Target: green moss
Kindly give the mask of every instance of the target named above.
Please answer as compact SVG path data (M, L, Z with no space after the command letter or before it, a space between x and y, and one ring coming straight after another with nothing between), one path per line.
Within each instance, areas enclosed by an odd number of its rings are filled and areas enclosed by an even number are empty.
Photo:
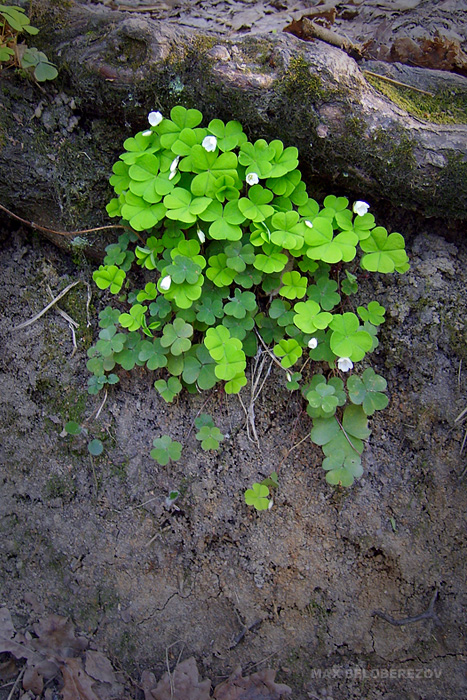
M320 78L310 73L310 64L306 61L304 57L300 55L291 59L287 70L281 79L282 89L287 96L296 99L299 95L301 100L306 99L315 102L323 99L324 94Z
M432 95L422 93L408 87L402 87L370 75L365 74L366 79L374 88L387 97L394 103L412 115L427 121L440 124L467 123L467 93L464 89L456 88L439 90Z
M49 479L46 485L46 494L49 499L60 498L64 501L67 502L71 501L76 495L76 486L73 480L70 476L66 475L63 476L58 474L54 474Z

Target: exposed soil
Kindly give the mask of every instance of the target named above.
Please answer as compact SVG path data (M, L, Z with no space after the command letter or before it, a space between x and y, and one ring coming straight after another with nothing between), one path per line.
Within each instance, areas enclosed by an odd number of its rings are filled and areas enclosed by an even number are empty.
M458 699L467 698L465 626L466 621L465 560L467 507L466 422L455 419L467 407L466 246L459 235L446 240L440 223L405 220L403 213L379 212L378 224L406 233L411 269L405 276L362 278L359 302L375 298L388 309L379 344L369 363L388 379L390 405L371 420L372 434L364 453L365 476L347 491L327 486L321 466L322 452L304 438L312 427L299 394L287 392L284 375L273 366L254 407L259 446L250 440L239 398L215 390L198 395L183 394L170 406L153 390L154 374L140 370L120 373L121 383L112 388L98 418L94 418L104 397L87 395L86 351L97 334L97 314L110 300L92 285L90 264L78 256L73 260L30 231L1 229L2 262L1 281L0 466L0 604L10 610L16 628L26 630L50 612L69 617L93 649L106 653L125 680L122 698L142 698L141 674L148 669L158 678L179 659L195 656L201 675L217 684L240 664L246 674L269 666L278 670L277 680L290 686L294 700L401 699ZM167 3L160 17L215 31L269 31L273 12L281 15L278 32L290 17L285 3ZM280 484L272 511L259 514L244 504L244 489L277 469ZM203 452L195 438L194 419L201 412L210 413L226 437L218 452ZM75 352L67 323L54 308L23 330L14 329L49 304L48 285L54 296L76 279L80 281L59 304L78 324ZM162 468L149 456L153 439L167 434L184 444L181 460ZM465 47L465 33L452 27L452 2L432 3L442 33ZM402 20L407 9L415 10L431 22L426 2L369 3ZM71 419L87 426L89 438L63 436L64 424ZM92 459L86 447L90 437L103 440L104 454ZM166 506L167 494L175 488L181 492L176 509ZM419 615L428 610L426 617L401 626L390 623ZM355 0L352 4L370 22L367 8ZM12 684L0 687L0 699L8 698ZM0 680L11 682L4 666L0 664ZM60 698L59 688L49 687L49 698ZM244 19L230 9L244 4ZM213 7L218 24L207 14ZM93 291L88 315L88 289ZM249 385L241 393L248 402Z
M280 670L278 679L293 688L293 698L465 698L465 539L466 501L465 454L460 454L465 426L454 420L466 405L465 248L447 242L427 225L408 244L412 268L406 275L363 281L363 298L370 293L388 308L389 318L371 363L388 378L391 402L372 422L373 432L364 454L365 476L346 492L326 485L319 450L306 440L287 457L287 451L310 431L310 423L299 395L286 391L283 376L273 368L255 405L259 447L249 440L239 399L219 391L194 396L183 393L175 405L167 405L152 388L154 377L142 370L121 375L121 383L111 391L97 421L91 418L103 399L87 395L86 352L96 328L96 313L107 301L93 289L91 328L87 328L86 301L91 271L84 260L73 263L48 243L22 230L3 234L1 303L5 311L0 326L3 351L0 396L2 448L1 550L2 554L1 600L20 629L50 612L69 616L94 648L104 652L137 683L146 668L161 676L168 661L195 655L201 674L217 683L240 663L248 672L268 665ZM242 502L245 487L278 469L280 486L272 511L258 514ZM69 326L53 309L22 331L13 329L48 304L47 284L55 294L77 278L82 281L59 305L80 323L75 355ZM226 437L219 452L203 452L195 438L193 420L200 410L210 413ZM167 433L184 444L181 461L160 468L149 455L153 439ZM61 436L68 419L86 422L90 436L104 440L105 452L91 462L86 439ZM372 614L377 609L398 620L426 611L435 591L434 617L398 627ZM179 511L165 507L169 490L180 489ZM128 680L125 697L138 697L136 686Z

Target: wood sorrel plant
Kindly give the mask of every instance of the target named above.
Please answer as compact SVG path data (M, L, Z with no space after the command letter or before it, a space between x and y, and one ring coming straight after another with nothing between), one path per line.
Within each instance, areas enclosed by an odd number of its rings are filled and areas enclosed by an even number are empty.
M167 119L158 112L149 113L149 128L124 142L124 152L114 166L110 181L117 196L107 205L107 213L128 223L130 229L106 249L107 257L93 276L98 287L119 296L134 263L147 271L145 287L128 292L124 312L108 306L100 315L99 341L89 350L90 390L93 394L118 377L112 371L118 364L128 371L137 365L164 372L154 385L168 403L185 387L192 392L209 389L223 381L225 393L236 394L246 385L246 361L266 346L286 373L288 389L302 389L313 424L311 440L323 448L327 482L348 486L362 474L361 457L363 442L370 434L366 417L387 406L386 381L369 368L359 377L352 373L345 384L345 376L377 346L378 326L384 322L385 309L375 301L355 309L350 297L358 291L357 269L381 273L405 272L409 267L403 237L376 225L366 202L355 202L350 209L348 198L329 195L321 206L307 194L298 166L298 150L277 140L249 142L239 122L215 119L203 128L201 111L175 106ZM301 371L308 362L316 369L310 382L303 384Z

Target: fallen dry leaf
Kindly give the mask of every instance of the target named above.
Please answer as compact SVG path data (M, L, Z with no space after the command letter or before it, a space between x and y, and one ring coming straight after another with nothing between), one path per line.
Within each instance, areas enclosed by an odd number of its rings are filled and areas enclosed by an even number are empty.
M61 668L64 681L64 686L62 692L63 700L100 700L92 689L93 679L86 674L82 664L81 659L75 658L65 659L65 661Z
M176 666L174 670L170 675L166 673L155 687L153 685L155 678L153 674L145 672L142 676L142 684L145 695L145 700L209 700L210 696L211 681L207 679L203 681L199 681L199 675L195 659L191 657Z
M272 669L265 669L249 676L243 678L240 665L229 678L215 688L213 697L217 700L277 700L291 694L292 690L289 686L282 684L276 684L274 680L276 675L276 671Z
M33 626L34 631L37 635L38 639L32 641L34 648L59 659L66 659L77 655L86 648L88 643L84 637L75 637L75 629L73 623L67 618L57 615L52 614L44 618Z

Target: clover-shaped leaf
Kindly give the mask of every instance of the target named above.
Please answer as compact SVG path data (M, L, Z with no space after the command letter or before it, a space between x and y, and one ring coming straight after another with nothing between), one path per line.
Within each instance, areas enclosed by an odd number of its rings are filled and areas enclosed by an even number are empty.
M313 417L329 417L334 415L339 402L335 388L324 380L316 385L316 387L307 393L306 398L312 410L310 414Z
M237 200L227 202L224 206L218 201L213 201L200 216L203 221L212 222L209 228L209 235L216 240L224 240L237 241L241 239L243 233L240 226L245 220L245 216L239 209Z
M211 417L207 414L202 414L197 418L195 420L195 425L198 430L196 437L201 443L202 450L219 450L220 442L224 440L224 436L220 430L215 426Z
M269 203L273 198L273 193L269 190L262 187L262 186L258 184L251 187L248 193L248 198L244 197L238 201L238 208L244 216L254 222L262 222L274 213L274 209Z
M94 271L93 275L93 279L99 289L104 290L110 287L110 292L113 294L118 294L122 288L126 275L125 271L120 269L114 265L101 265L98 270Z
M276 356L281 358L281 364L284 369L290 368L302 355L302 349L299 344L295 339L282 339L274 346L273 351Z
M360 377L354 375L348 378L347 385L350 400L355 404L362 405L364 411L366 415L373 415L374 411L385 409L389 402L388 397L382 392L386 391L387 383L385 379L381 376L376 374L372 368L367 368Z
M342 292L348 296L354 294L358 291L358 286L357 277L351 273L346 269L346 277L341 283L341 288Z
M276 150L263 139L259 139L253 144L249 142L242 144L239 155L239 163L247 167L247 173L257 173L262 178L268 177L271 173L273 168L271 161L276 157Z
M361 306L357 307L357 311L362 321L371 323L373 325L378 326L384 323L384 317L386 309L376 301L370 301L367 308Z
M227 259L226 263L228 267L240 273L246 270L248 265L252 265L255 259L254 247L250 244L243 245L241 241L229 244L225 247L224 251L227 256Z
M224 390L226 394L235 394L239 393L241 389L247 384L247 380L243 371L241 371L231 379L224 385Z
M228 287L234 280L236 273L235 271L227 266L227 257L224 252L220 254L209 257L208 262L209 266L206 271L206 276L218 287Z
M147 311L147 307L140 304L134 304L131 308L129 313L124 313L120 314L119 318L119 322L122 327L126 328L130 331L134 331L137 330L144 325L144 318Z
M178 378L172 375L167 381L163 379L157 380L154 382L154 386L161 396L167 403L171 403L175 397L182 389L182 385Z
M311 285L308 289L308 297L319 304L323 310L328 311L332 310L341 300L340 296L336 291L338 286L336 282L327 276L321 276L316 281L316 285Z
M126 339L126 335L121 333L116 333L116 327L112 325L102 329L99 334L99 339L95 346L96 350L103 356L106 357L115 352L119 352L123 349Z
M251 292L243 292L237 288L234 293L234 297L230 298L229 302L225 304L224 309L226 314L234 317L238 319L244 319L248 312L254 312L257 307L255 295Z
M107 328L114 325L118 323L118 320L120 315L120 311L109 306L106 306L99 314L99 326L102 328Z
M299 382L300 382L302 378L302 374L299 372L294 372L292 373L287 375L287 379L286 386L288 390L293 391L298 390L300 386Z
M165 324L163 331L163 335L160 340L161 346L164 348L170 348L171 353L176 356L188 351L191 346L191 338L193 334L193 327L181 318L177 317L171 324Z
M268 510L270 502L269 497L269 489L266 485L258 483L253 483L252 488L245 491L245 504L253 506L259 511L264 510Z
M140 346L138 358L140 361L145 362L148 369L153 370L167 366L167 359L166 355L168 351L167 348L162 347L161 343L159 338L156 338L151 341L145 340L142 341Z
M303 247L306 228L305 224L300 221L299 213L293 211L280 212L273 215L271 221L271 242L288 250L299 250Z
M151 457L157 461L162 466L166 466L171 461L176 461L180 459L181 455L182 447L181 443L174 441L168 435L164 435L160 438L154 439L153 442L154 447L150 453Z
M201 271L201 267L195 263L192 259L183 255L176 255L173 260L172 264L164 268L164 276L169 274L174 284L181 284L186 281L188 284L193 285L198 282Z
M326 481L332 485L340 485L346 487L350 486L354 481L362 476L363 470L361 463L361 457L357 454L351 455L347 455L344 450L339 450L334 452L323 460L322 466L326 472Z
M262 248L263 252L258 254L255 256L254 267L259 270L269 275L269 274L282 271L287 263L288 259L286 255L280 252L280 248L271 243L265 243Z
M212 119L208 126L208 131L217 137L217 147L222 151L229 151L247 141L247 138L243 131L241 123L237 121L230 121L225 124L221 119Z
M214 297L203 294L202 298L197 302L196 307L197 312L196 315L197 320L210 326L212 326L216 323L216 319L221 319L224 315L223 305L221 300Z
M170 219L190 224L195 223L199 215L208 207L211 202L210 198L203 196L197 197L193 197L189 191L181 187L177 187L169 194L164 197L164 205L167 209L166 216Z
M333 318L333 315L326 311L322 311L318 303L310 299L305 302L299 302L295 304L293 322L299 329L305 333L313 334L319 329L323 330L329 326Z
M207 390L213 387L218 381L214 371L215 367L215 362L204 345L197 345L192 347L188 353L184 356L184 363L182 377L183 381L190 385L196 385L202 390Z
M375 227L369 237L365 240L361 241L360 246L365 253L361 261L362 268L372 272L391 273L395 271L404 272L409 268L408 259L405 249L405 243L403 237L398 233L392 233L388 236L386 228L381 227Z
M330 342L331 349L337 356L348 358L354 362L360 361L371 348L373 343L371 336L366 331L360 330L360 326L359 321L356 315L350 312L347 312L341 315L335 313L329 325L332 331Z
M307 278L301 276L299 272L294 270L294 271L285 272L282 276L281 280L283 285L279 291L280 295L289 299L303 298L307 291Z

